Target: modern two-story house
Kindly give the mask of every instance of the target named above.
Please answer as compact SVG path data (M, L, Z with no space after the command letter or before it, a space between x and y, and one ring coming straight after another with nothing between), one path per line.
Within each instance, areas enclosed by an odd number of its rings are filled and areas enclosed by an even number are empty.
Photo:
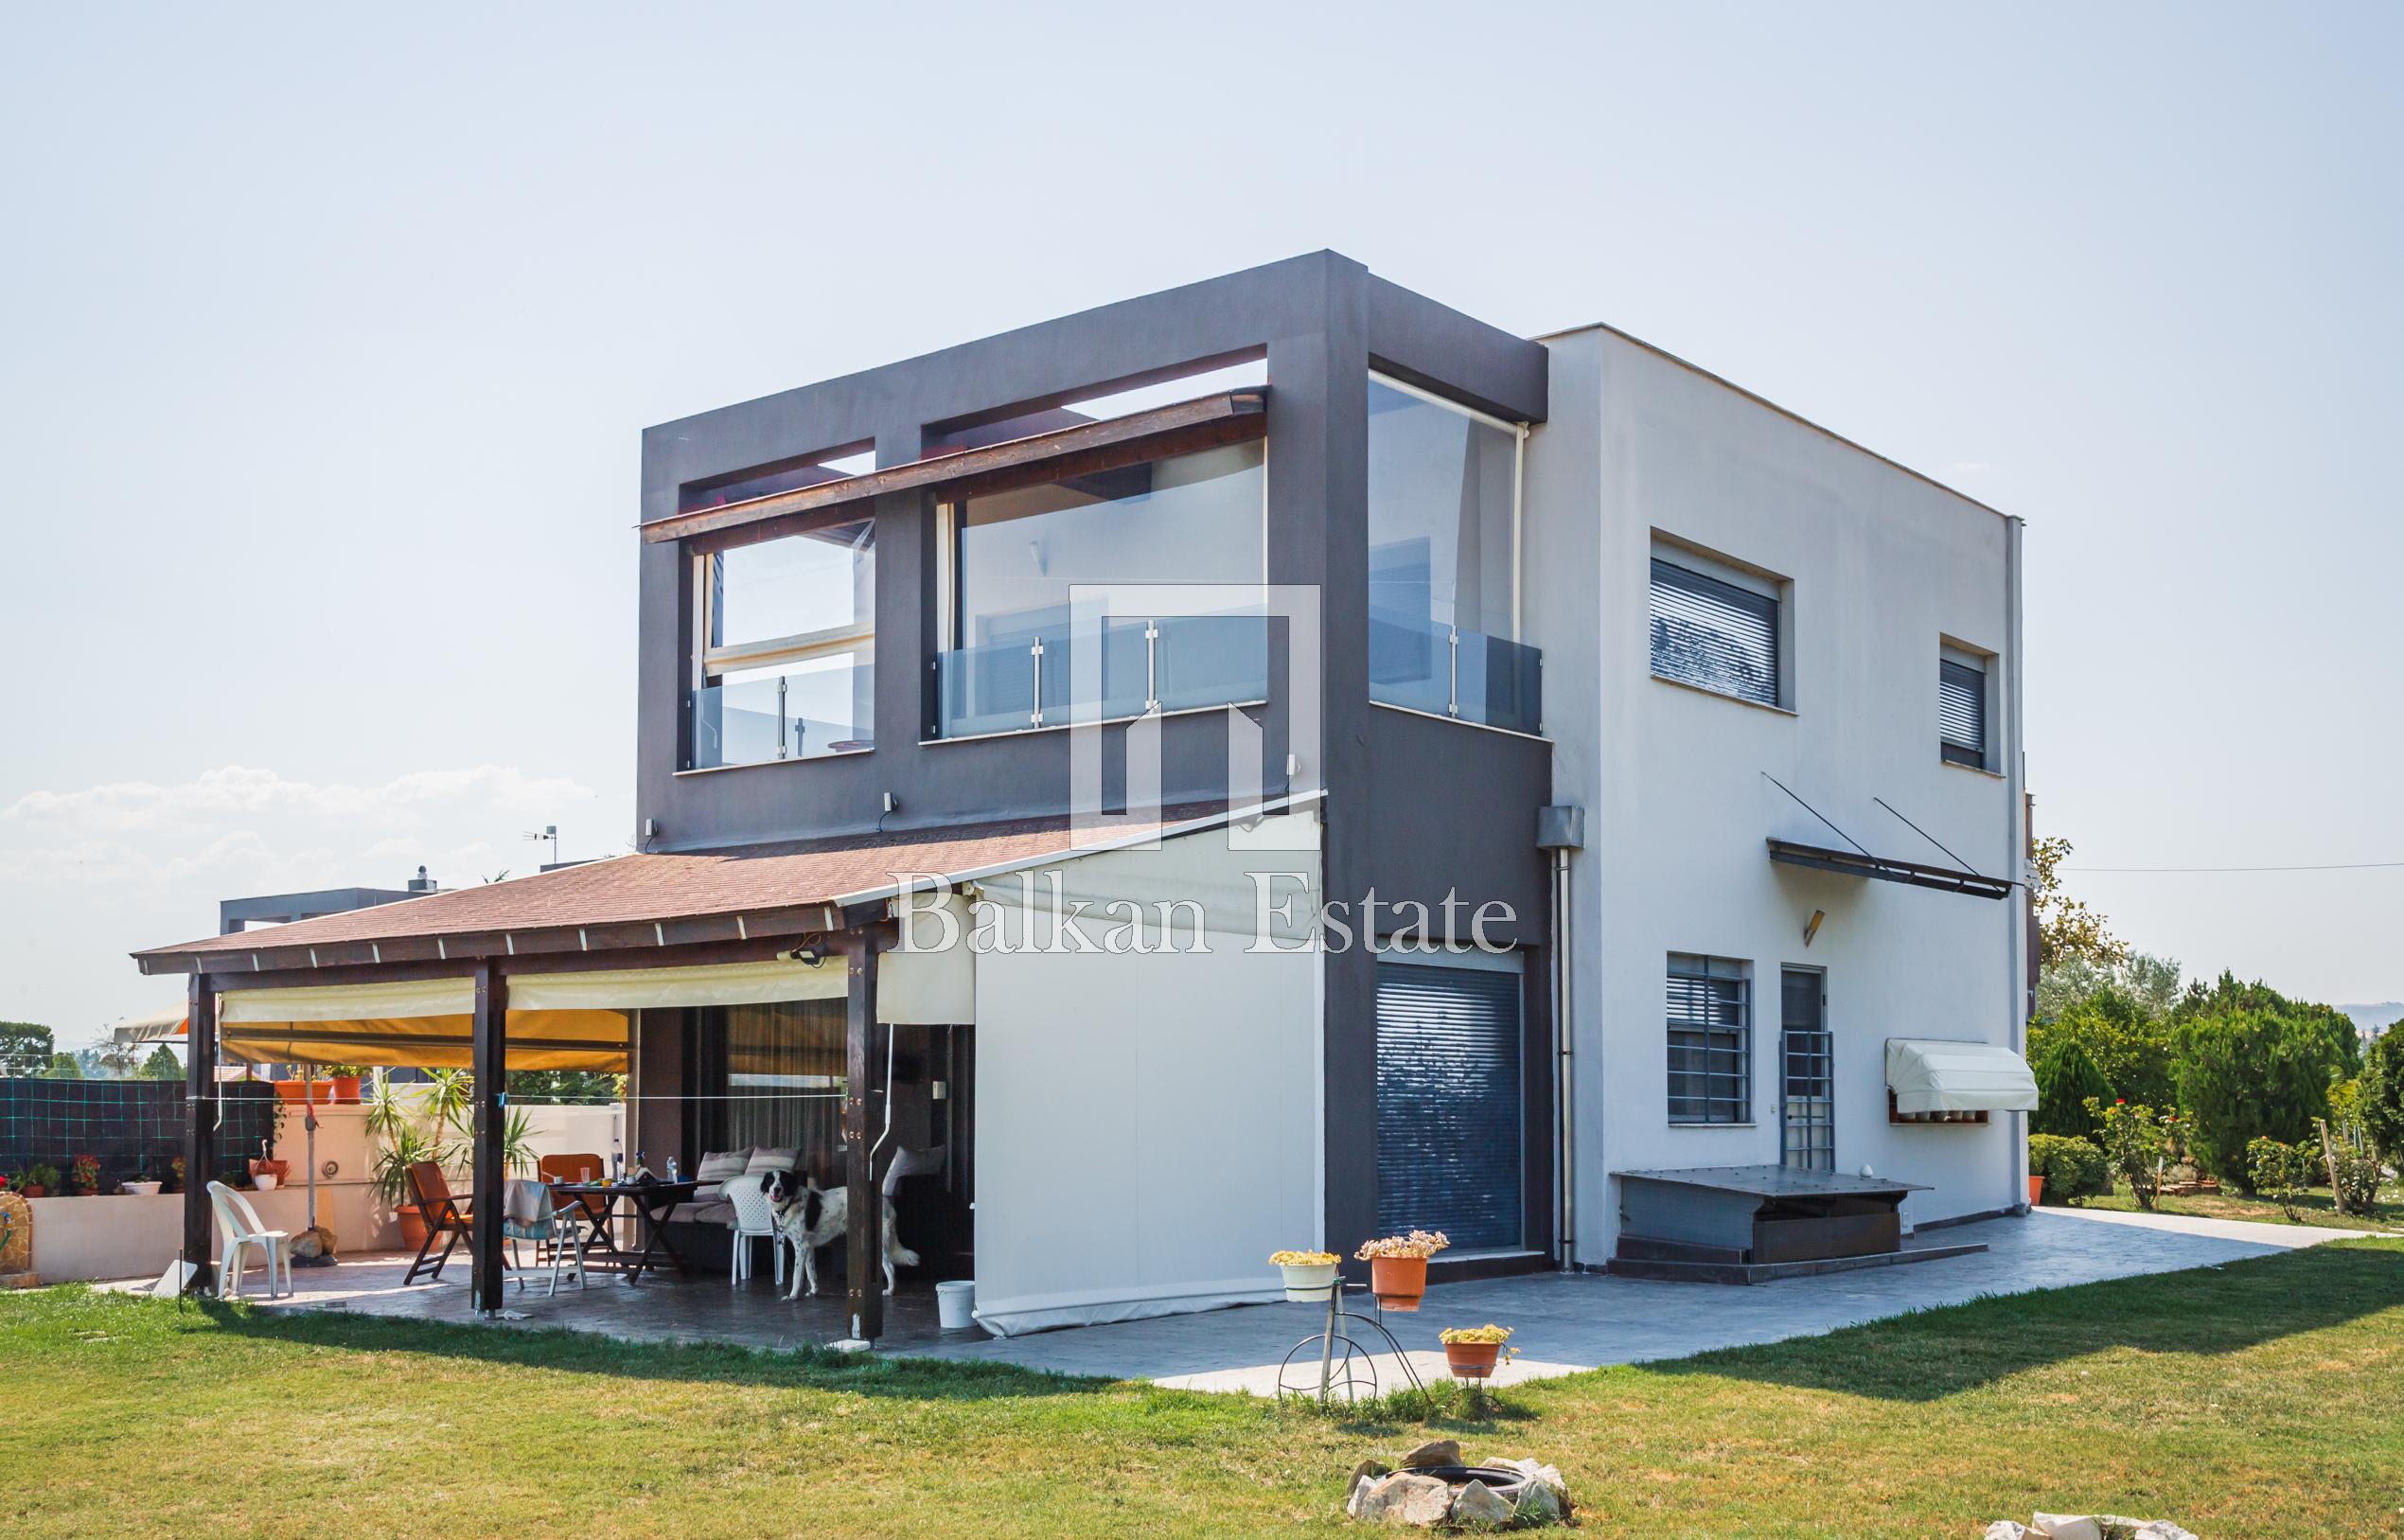
M145 971L191 974L195 1086L217 1055L410 1063L623 1068L649 1163L772 1148L850 1189L851 1335L877 1336L878 1184L898 1168L896 1222L933 1272L974 1278L980 1321L1002 1333L1275 1297L1267 1252L1441 1229L1439 1274L1563 1266L1744 1267L1876 1248L1796 1240L1792 1220L1948 1219L2006 1212L2022 1200L2026 971L2017 522L1607 327L1520 339L1320 252L661 425L645 434L639 530L638 853L569 870L138 954ZM480 1204L478 1301L498 1303L499 1230ZM1759 1257L1721 1240L1732 1215L1788 1224ZM487 1095L478 1184L498 1183L498 1107Z

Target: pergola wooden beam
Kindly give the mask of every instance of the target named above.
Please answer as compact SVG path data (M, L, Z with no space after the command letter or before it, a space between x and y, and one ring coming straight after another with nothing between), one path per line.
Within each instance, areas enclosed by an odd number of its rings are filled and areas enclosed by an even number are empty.
M213 1288L211 1263L213 1218L206 1184L211 1179L218 1090L216 1080L217 1042L214 989L208 977L196 974L189 983L186 1022L186 1127L181 1258L195 1268L183 1284L188 1293Z
M798 521L834 508L865 504L887 494L962 485L964 492L986 490L1028 478L1057 479L1163 454L1261 435L1264 431L1265 387L1211 395L1193 400L959 451L726 504L670 515L642 525L643 540L655 544L741 530L751 536L759 526Z
M473 1128L470 1230L474 1309L480 1317L490 1317L502 1309L504 1272L503 1243L504 1124L504 1120L506 979L496 965L488 959L476 965L474 978L472 1071Z

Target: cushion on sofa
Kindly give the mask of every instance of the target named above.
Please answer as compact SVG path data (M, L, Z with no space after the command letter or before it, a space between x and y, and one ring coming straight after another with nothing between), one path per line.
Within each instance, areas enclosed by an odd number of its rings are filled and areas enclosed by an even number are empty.
M764 1175L771 1171L789 1173L796 1168L799 1150L792 1148L756 1147L751 1153L744 1174L753 1176Z
M694 1174L694 1179L701 1183L721 1183L728 1178L745 1173L751 1152L749 1148L730 1151L704 1153Z

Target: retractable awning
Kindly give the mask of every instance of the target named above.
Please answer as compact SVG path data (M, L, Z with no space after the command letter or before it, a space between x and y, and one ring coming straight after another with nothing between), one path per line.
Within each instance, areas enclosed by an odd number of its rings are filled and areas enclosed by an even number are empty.
M1770 859L1776 862L1994 899L2007 898L2013 885L2009 879L1987 876L1977 873L1847 850L1803 844L1773 838L1767 841Z
M1990 1111L2034 1111L2039 1104L2039 1092L2030 1069L2019 1053L2003 1045L1982 1042L1892 1038L1886 1041L1886 1078L1899 1115Z
M162 1041L181 1041L186 1036L187 1007L180 1003L146 1016L130 1018L112 1029L113 1040L120 1047Z
M848 984L840 959L776 960L707 965L531 974L511 982L505 1055L509 1069L624 1071L627 1067L629 1011L841 999ZM323 986L229 991L220 999L220 1050L228 1060L256 1063L340 1063L427 1068L468 1067L472 1057L473 981L461 977ZM948 950L893 951L882 961L892 987L880 992L878 1018L885 1022L918 1023L973 1019L973 996L962 972L969 958L963 931Z

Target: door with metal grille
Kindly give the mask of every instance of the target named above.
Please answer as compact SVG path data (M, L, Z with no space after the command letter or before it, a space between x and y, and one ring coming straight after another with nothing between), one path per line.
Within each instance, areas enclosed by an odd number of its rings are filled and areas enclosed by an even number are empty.
M1382 961L1377 965L1378 1224L1381 1235L1419 1229L1443 1231L1456 1249L1514 1249L1523 1246L1522 1161L1521 976L1516 971Z
M1794 1169L1833 1171L1832 1036L1825 1022L1825 975L1815 970L1786 968L1781 974L1781 1130L1783 1164Z

